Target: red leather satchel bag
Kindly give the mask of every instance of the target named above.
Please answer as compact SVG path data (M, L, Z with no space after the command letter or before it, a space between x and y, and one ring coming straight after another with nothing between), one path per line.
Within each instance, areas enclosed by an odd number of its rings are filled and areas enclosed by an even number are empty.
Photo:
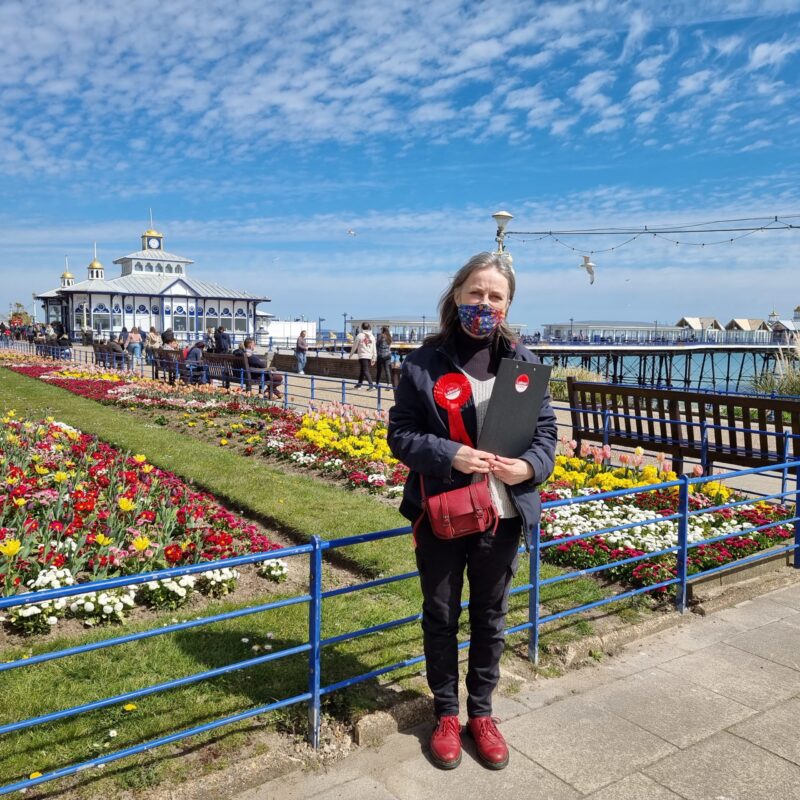
M426 496L423 479L420 478L423 507L428 516L434 535L441 539L448 540L491 530L494 535L498 522L498 514L490 496L488 476L479 482L470 484L465 487L449 491L430 497Z

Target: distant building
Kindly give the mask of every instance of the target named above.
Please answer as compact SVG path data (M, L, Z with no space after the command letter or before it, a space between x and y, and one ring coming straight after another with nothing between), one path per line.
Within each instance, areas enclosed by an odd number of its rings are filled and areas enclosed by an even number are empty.
M231 289L218 284L189 277L188 270L192 260L163 250L164 236L151 228L141 235L142 249L117 259L113 263L120 265L120 276L105 279L103 264L95 256L88 266L87 279L78 282L68 268L61 274L61 287L35 296L44 308L45 322L60 323L71 337L76 338L84 328L104 337L137 326L146 331L153 325L159 332L171 327L179 339L191 339L200 337L207 326L222 326L236 335L253 335L256 331L256 310L258 305L271 299Z
M438 316L409 318L398 317L358 318L347 317L346 324L343 314L342 323L345 327L342 332L351 334L358 331L363 322L369 323L374 331L380 331L381 327L388 326L395 343L419 343L428 335L438 332L439 328L439 321ZM520 336L528 326L524 324L511 324L508 326Z
M565 322L547 323L542 326L542 341L571 343L604 343L691 342L760 344L788 342L800 332L800 306L796 306L793 319L781 319L776 311L772 312L766 320L758 318L733 318L724 326L715 317L683 317L674 325L652 322L594 320L583 320L571 319Z

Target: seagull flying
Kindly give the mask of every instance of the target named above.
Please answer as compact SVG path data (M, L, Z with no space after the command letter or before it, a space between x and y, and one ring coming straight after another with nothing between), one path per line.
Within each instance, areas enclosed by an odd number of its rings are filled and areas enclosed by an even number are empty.
M348 229L347 232L347 234L354 237L357 236L357 232L352 229Z
M594 283L595 275L594 270L596 265L590 261L590 256L584 255L583 258L583 264L579 265L580 268L585 269L589 276L590 281L590 285Z

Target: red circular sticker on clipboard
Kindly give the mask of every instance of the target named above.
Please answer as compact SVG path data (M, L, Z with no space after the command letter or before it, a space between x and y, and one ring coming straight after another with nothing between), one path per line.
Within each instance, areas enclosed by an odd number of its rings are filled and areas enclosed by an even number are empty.
M515 389L519 394L527 390L530 384L530 380L529 376L525 374L521 374L516 378L514 383Z

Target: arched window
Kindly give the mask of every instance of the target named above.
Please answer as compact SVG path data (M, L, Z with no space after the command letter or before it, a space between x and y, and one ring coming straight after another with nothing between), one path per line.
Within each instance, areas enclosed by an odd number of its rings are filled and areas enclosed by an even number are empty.
M209 317L218 317L218 315L217 311L215 307L211 306L206 309L206 316Z
M173 272L172 265L168 264L167 264L165 268L165 272L169 274L170 274Z
M163 268L161 264L157 264L155 267L155 271L158 273L162 273L163 272Z
M143 304L141 304L137 306L136 312L139 314L147 314L148 312L147 306Z
M157 315L160 313L160 309L158 305L153 305L151 309L151 313L155 315Z
M180 305L175 308L175 314L178 314L185 315L185 310L182 305L181 307Z
M149 273L153 273L153 265L149 263L148 263L145 268L145 272Z
M176 266L175 269L175 274L182 274L183 272L182 267L180 266Z
M132 314L134 309L133 305L127 304L125 306L125 313L128 314Z
M232 315L230 309L226 307L225 306L222 310L221 315L223 317L231 317Z
M109 313L109 310L107 306L101 303L100 303L93 309L93 313Z
M112 310L114 314L121 314L122 312L121 308L119 304L115 304Z
M136 262L135 267L137 270L141 270L142 268L142 263L140 262Z

